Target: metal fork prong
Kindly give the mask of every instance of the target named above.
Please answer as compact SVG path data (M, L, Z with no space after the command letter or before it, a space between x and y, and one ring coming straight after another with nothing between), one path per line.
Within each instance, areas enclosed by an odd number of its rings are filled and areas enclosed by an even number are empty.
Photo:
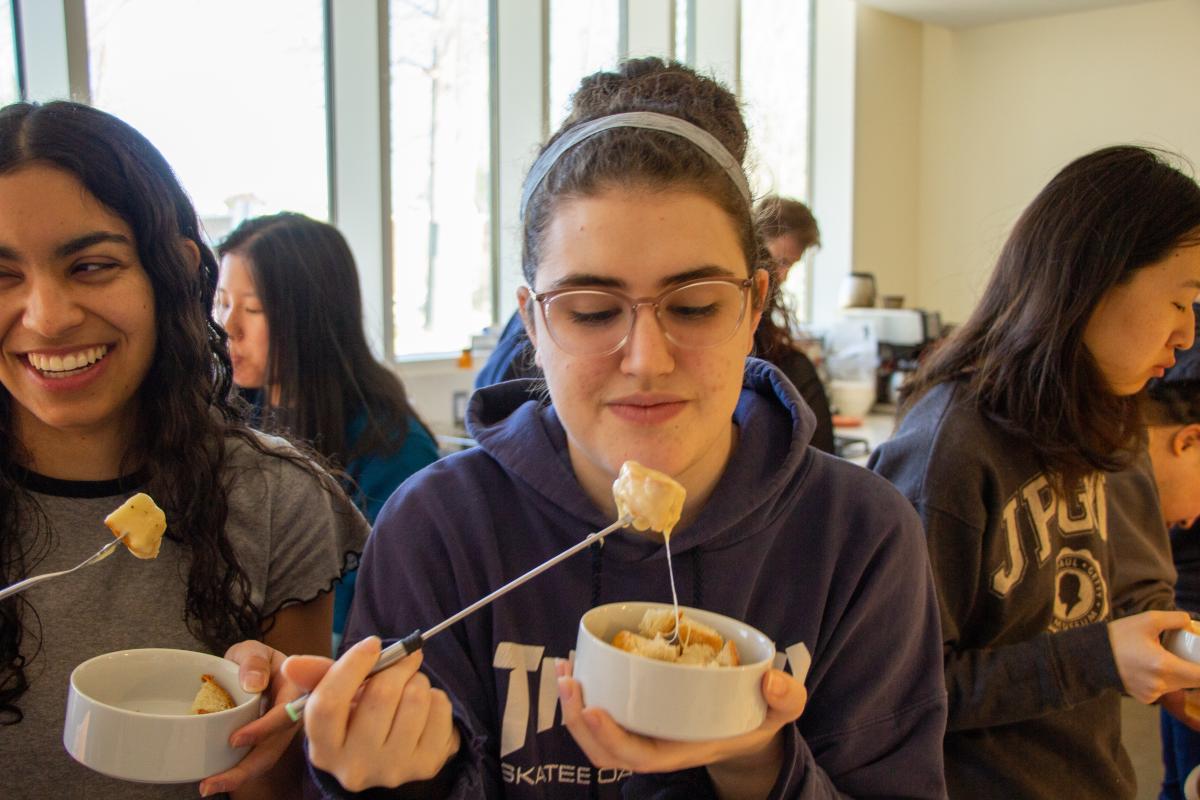
M116 549L117 545L121 544L127 536L127 533L123 533L112 541L107 543L91 557L70 570L70 572L95 563L107 557Z

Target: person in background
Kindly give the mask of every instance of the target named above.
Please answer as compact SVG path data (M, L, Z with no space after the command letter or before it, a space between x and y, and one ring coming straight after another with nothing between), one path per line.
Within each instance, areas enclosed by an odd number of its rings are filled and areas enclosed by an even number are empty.
M534 362L534 354L519 311L514 311L502 330L495 347L474 380L474 388L478 389L505 381L523 378L541 379L541 371Z
M386 500L405 479L439 457L434 438L409 404L400 378L374 359L364 334L358 274L349 246L337 228L299 214L287 212L244 221L218 247L220 274L214 312L229 335L235 385L257 391L259 427L309 443L334 467L345 472L346 488L371 523ZM343 630L353 591L356 572L349 572L335 590L334 650Z
M1126 145L1098 150L1064 167L1017 220L975 313L921 368L903 397L899 430L870 457L869 465L905 492L922 517L940 601L950 709L944 754L951 798L1132 798L1134 771L1120 740L1120 692L1147 703L1200 683L1200 667L1166 653L1158 636L1188 624L1187 613L1152 609L1155 593L1136 586L1147 605L1129 604L1127 579L1121 575L1122 547L1147 548L1139 531L1129 532L1118 515L1131 511L1129 503L1106 496L1107 475L1118 472L1134 480L1142 427L1136 396L1151 378L1161 375L1194 340L1194 305L1200 285L1200 187L1159 153ZM1148 513L1158 519L1150 481Z
M888 483L857 466L808 446L815 426L812 413L776 367L748 356L766 297L769 259L755 229L744 168L748 134L733 93L682 65L647 57L583 79L567 121L543 149L525 181L523 287L516 298L546 383L544 397L530 398L530 381L510 381L476 391L467 424L479 446L447 457L406 482L382 510L368 545L345 640L356 643L337 661L291 658L284 674L314 690L303 715L314 784L328 798L371 789L370 797L602 798L667 796L804 798L945 796L940 752L945 710L934 596L917 515ZM627 459L672 475L688 493L670 543L681 601L736 617L766 633L797 672L770 669L761 684L767 715L759 729L709 743L656 740L629 733L600 708L586 708L568 663L581 616L592 606L635 598L671 605L664 537L656 532L619 531L426 642L420 652L371 677L357 706L354 698L385 640L428 628L618 518L611 485ZM797 643L812 651L808 670Z
M1200 514L1200 349L1194 348L1180 353L1176 364L1160 379L1150 381L1143 404L1148 433L1148 446L1161 502L1163 521L1170 529L1170 541L1176 570L1175 601L1178 609L1200 615L1200 527L1195 524ZM1163 751L1164 773L1160 800L1184 800L1183 784L1188 774L1200 764L1200 718L1193 717L1187 722L1186 704L1181 702L1161 710L1160 728Z
M0 516L0 585L75 566L112 538L101 520L137 491L146 491L164 509L168 527L157 558L146 562L119 551L101 563L0 602L0 795L9 800L56 797L187 798L197 796L197 785L128 784L89 770L66 754L62 738L69 676L75 665L100 654L131 648L180 648L239 656L239 648L264 642L279 653L321 653L327 651L333 610L328 590L364 546L368 525L334 481L283 440L250 431L231 402L231 368L224 334L210 317L218 264L201 237L196 212L161 154L133 128L102 111L74 103L14 104L0 111ZM215 794L233 774L241 797L294 797L302 756L292 728L263 740L229 773L206 780L200 791ZM242 672L242 686L281 703L292 699L266 662Z
M816 427L810 444L825 452L834 453L834 434L829 402L815 365L798 346L799 326L794 314L786 303L782 287L788 271L811 246L819 246L819 231L814 218L806 206L798 201L771 196L761 200L756 209L756 221L770 256L767 268L770 278L766 307L755 333L755 355L776 365L796 387L816 417ZM515 312L504 328L494 350L475 379L476 389L506 380L541 377L541 372L535 363L526 330L519 314Z
M767 308L755 334L755 354L777 366L793 383L816 416L817 427L812 440L813 446L830 453L834 453L834 436L831 410L824 386L813 362L799 347L802 336L799 323L783 292L783 285L791 268L802 259L809 249L820 244L820 235L816 220L807 206L799 201L772 195L762 198L755 207L756 221L771 260L770 272L771 278Z

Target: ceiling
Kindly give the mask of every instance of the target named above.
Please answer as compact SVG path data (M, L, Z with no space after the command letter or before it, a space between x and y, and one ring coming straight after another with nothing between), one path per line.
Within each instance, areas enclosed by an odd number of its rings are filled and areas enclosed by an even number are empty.
M1147 2L1151 0L857 0L859 4L918 21L953 28L965 28L1043 16L1049 16Z

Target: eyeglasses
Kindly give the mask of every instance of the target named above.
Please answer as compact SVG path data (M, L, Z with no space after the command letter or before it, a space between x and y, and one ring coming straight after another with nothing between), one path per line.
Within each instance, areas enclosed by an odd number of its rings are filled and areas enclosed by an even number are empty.
M655 297L634 298L615 290L566 288L539 293L531 292L531 296L539 304L547 330L560 349L574 356L598 356L612 354L626 344L633 329L639 306L651 306L666 338L677 346L692 349L712 348L728 341L738 329L746 311L748 291L753 285L753 279L723 278L704 278L676 285Z

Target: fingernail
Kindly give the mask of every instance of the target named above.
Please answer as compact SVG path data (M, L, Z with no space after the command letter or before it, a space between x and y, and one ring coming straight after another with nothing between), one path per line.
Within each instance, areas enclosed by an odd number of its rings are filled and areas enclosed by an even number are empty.
M248 746L252 743L252 737L247 734L235 734L230 741L230 747L237 748Z
M560 676L557 681L560 698L563 702L567 702L571 696L571 686L568 680L564 677Z
M219 782L214 782L201 788L201 797L208 797L225 791L225 787L223 783Z
M768 694L777 695L782 693L783 689L782 681L778 675L773 673L769 673L767 678L766 691Z
M265 689L268 684L268 677L266 673L260 670L252 670L247 672L244 687L246 691L253 692L259 692Z
M558 658L555 661L555 669L558 677L564 677L567 669L568 663L566 659Z

